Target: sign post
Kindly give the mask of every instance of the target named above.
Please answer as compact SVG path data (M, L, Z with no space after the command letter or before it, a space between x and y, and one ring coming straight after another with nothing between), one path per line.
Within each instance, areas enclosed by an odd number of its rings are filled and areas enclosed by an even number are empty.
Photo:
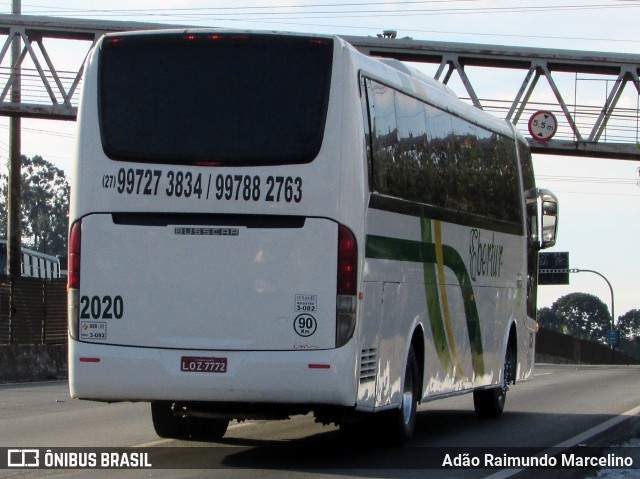
M538 285L550 285L569 284L569 273L577 273L586 272L595 274L604 279L608 286L611 294L611 328L608 334L608 341L611 347L618 346L620 334L615 328L614 295L613 287L607 278L602 274L594 270L586 269L569 268L569 263L568 252L559 252L555 253L539 253L539 260Z
M539 264L538 285L569 285L569 252L541 252L539 255Z

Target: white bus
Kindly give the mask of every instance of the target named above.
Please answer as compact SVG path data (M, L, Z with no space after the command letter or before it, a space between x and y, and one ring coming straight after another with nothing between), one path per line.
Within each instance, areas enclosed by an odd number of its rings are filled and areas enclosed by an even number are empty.
M56 256L46 254L23 247L21 249L21 277L32 277L44 279L56 279L61 277L60 259ZM7 275L7 240L0 240L0 275Z
M382 62L362 55L339 37L247 32L192 30L109 34L97 44L87 61L79 116L77 154L72 186L69 267L70 388L72 397L104 401L149 401L156 432L163 437L221 438L231 419L280 418L312 412L320 423L335 423L350 432L371 421L398 443L411 438L418 403L471 391L479 416L499 416L509 384L531 377L534 357L537 251L555 242L557 201L549 191L536 189L529 150L523 137L512 126L458 100L449 89L396 62Z

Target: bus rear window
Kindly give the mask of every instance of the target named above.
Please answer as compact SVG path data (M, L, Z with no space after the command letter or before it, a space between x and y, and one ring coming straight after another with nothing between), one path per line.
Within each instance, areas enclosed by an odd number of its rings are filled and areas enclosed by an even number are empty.
M318 154L323 137L329 94L334 42L330 39L268 35L195 34L181 33L109 37L102 44L100 54L99 109L102 142L105 153L113 160L182 164L248 165L303 163L311 161Z

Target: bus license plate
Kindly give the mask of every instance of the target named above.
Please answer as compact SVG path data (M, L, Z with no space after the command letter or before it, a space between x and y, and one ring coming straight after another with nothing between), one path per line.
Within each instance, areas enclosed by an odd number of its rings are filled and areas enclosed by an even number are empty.
M227 373L227 358L205 357L199 357L183 356L181 359L181 371L190 372L219 373Z

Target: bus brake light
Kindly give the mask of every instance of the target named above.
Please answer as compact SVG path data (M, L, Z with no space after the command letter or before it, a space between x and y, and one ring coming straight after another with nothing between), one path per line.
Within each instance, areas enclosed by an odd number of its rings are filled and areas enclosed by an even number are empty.
M357 244L353 233L345 226L339 224L338 239L338 295L356 295L357 287Z
M80 285L80 268L81 246L81 220L73 224L70 231L69 242L68 269L68 289L79 289Z
M337 273L337 292L336 315L336 347L341 347L352 338L355 329L356 316L357 274L358 255L357 244L354 234L345 225L339 225L338 230L338 250Z

